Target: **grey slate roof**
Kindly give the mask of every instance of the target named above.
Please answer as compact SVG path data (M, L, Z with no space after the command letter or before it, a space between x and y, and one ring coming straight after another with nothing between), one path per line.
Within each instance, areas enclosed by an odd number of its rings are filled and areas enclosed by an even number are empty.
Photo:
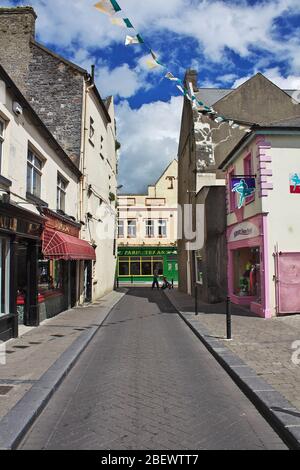
M205 103L204 104L208 106L212 106L218 102L220 100L235 90L233 89L203 88L199 88L196 94L196 98L201 101ZM282 90L290 96L292 96L292 94L297 90Z
M274 121L269 123L265 123L260 127L276 127L276 128L280 127L284 128L288 127L293 128L300 128L300 116L295 116L297 117L286 118L278 121Z

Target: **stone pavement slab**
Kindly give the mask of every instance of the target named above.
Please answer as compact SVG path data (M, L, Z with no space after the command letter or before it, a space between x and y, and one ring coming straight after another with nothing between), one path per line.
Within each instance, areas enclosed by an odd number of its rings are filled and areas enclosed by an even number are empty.
M194 299L190 296L175 290L165 292L168 297L184 319L228 370L250 392L255 392L257 398L262 400L272 411L272 417L278 417L287 429L292 429L295 436L299 436L300 432L300 365L293 364L292 355L295 351L292 347L293 343L300 340L300 315L264 319L254 316L246 309L233 306L232 324L233 338L230 342L226 340L226 325L225 304L208 305L203 303L199 303L199 316L194 315Z
M9 441L13 442L19 431L21 432L45 405L50 396L92 338L107 316L112 308L123 297L124 292L113 291L89 306L72 309L44 322L37 328L31 328L19 338L11 340L6 343L6 365L0 365L0 447L5 448Z

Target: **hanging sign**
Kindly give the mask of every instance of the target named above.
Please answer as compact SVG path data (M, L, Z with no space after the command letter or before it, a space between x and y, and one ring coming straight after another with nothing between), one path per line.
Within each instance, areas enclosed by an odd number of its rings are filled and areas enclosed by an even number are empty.
M235 177L231 178L231 191L237 193L239 196L238 208L240 209L244 204L244 201L245 203L247 197L252 196L255 192L256 187L256 183L255 179L256 178L244 176L246 177Z
M292 173L289 178L290 186L290 193L295 194L300 194L300 173Z

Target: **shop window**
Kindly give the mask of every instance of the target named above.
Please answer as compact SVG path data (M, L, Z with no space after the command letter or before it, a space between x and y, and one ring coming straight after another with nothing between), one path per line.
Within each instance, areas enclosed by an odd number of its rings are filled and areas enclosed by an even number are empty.
M28 150L27 165L27 192L37 197L41 197L41 184L42 168L43 164L41 159L30 150Z
M153 265L151 261L152 260L147 260L144 258L142 258L142 275L145 276L152 276L153 274Z
M140 276L141 274L141 265L139 261L131 261L130 266L130 275L135 276Z
M132 219L127 221L127 230L128 238L136 238L136 220L134 219Z
M145 221L146 227L146 237L151 238L155 237L154 236L154 220L149 219Z
M167 220L159 219L158 222L158 236L161 238L166 238L167 236Z
M3 122L0 118L0 172L1 174L2 166L3 149L4 139L4 127L5 129L4 120Z
M250 152L244 159L244 175L247 176L253 176L252 160L252 156ZM255 200L255 193L252 195L247 197L246 200L246 204L247 204Z
M124 220L120 220L119 218L118 223L118 238L124 238Z
M119 276L128 276L130 271L129 270L129 257L120 257L119 260Z
M39 293L44 293L47 291L55 292L55 291L59 292L63 291L63 261L57 260L45 260L41 258L38 263L38 285Z
M260 250L259 246L254 248L242 248L233 252L234 281L234 294L241 297L248 296L253 297L257 302L261 302L261 290L260 267Z
M0 238L0 294L1 302L0 317L9 313L9 240L4 238Z
M58 173L57 180L57 210L59 210L65 212L66 188L67 189L68 182L59 174Z

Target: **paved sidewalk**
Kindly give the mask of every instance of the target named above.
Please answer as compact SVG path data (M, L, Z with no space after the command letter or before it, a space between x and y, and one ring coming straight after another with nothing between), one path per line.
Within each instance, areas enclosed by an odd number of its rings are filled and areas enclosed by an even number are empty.
M113 291L89 306L77 308L64 312L53 318L45 321L37 328L22 329L23 335L17 339L11 340L5 343L6 349L6 365L0 365L0 420L18 403L33 386L38 384L40 379L73 344L83 336L100 326L114 305L123 297L124 293L120 291Z
M192 319L208 330L212 337L221 341L262 378L300 411L300 366L292 363L292 354L296 351L292 349L293 342L300 339L300 315L263 319L252 315L246 309L233 306L232 327L233 341L225 341L226 335L226 309L225 304L208 305L203 303L199 303L199 314L197 318L194 313L194 298L175 289L171 291L165 291L171 301L187 320Z

